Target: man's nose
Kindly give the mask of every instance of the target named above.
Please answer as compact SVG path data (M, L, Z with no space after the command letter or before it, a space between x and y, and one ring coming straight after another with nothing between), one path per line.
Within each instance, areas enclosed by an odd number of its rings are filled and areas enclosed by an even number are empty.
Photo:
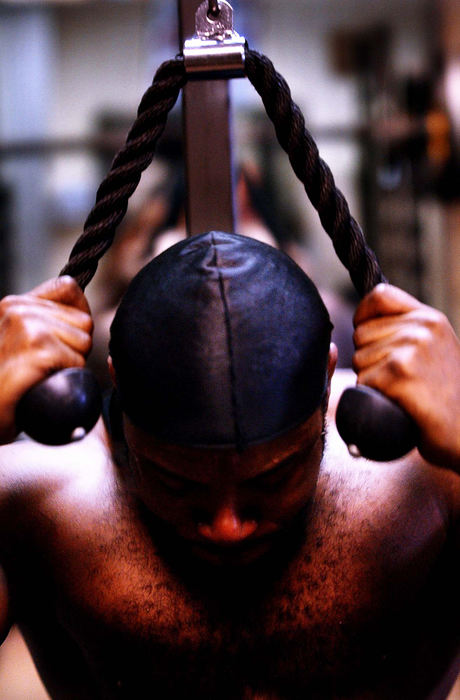
M251 536L257 530L257 521L252 519L241 516L236 508L233 504L225 504L218 508L208 520L207 522L198 523L197 528L200 536L216 544L234 544L242 541Z

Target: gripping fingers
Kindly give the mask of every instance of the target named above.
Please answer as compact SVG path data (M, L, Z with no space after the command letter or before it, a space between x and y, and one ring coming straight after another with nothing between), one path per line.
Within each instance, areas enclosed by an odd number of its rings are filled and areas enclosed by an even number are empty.
M424 306L419 301L407 293L400 289L391 285L382 283L378 285L368 294L364 298L360 303L356 311L354 318L355 327L369 319L373 319L384 316L403 314L411 312Z
M401 316L393 316L368 320L359 324L355 329L353 336L354 345L358 349L376 343L381 342L390 337L400 330L402 326L401 321ZM403 318L408 318L406 313Z
M54 345L45 347L33 353L30 358L34 363L37 376L30 386L59 370L74 367L84 367L85 363L85 356L71 348L70 346L56 339Z
M25 308L21 303L11 308L3 316L0 322L0 354L5 355L5 359L12 358L30 350L39 350L51 346L58 339L69 345L75 350L86 356L91 348L91 338L92 322L75 325L69 321L67 316L61 317L60 313L56 313L52 310L45 311L35 306Z
M65 345L83 357L83 362L85 357L89 354L92 345L91 334L79 328L56 320L53 329L56 336Z
M362 351L361 355L354 359L354 368L357 374L357 382L375 388L391 398L398 400L402 384L410 380L414 373L414 349L409 346L402 346L396 351L388 345L375 349Z
M384 323L381 328L365 328L372 322L368 322L355 331L354 339L356 348L353 360L354 370L358 371L371 364L377 362L391 352L399 353L403 347L410 348L424 356L428 353L435 340L435 335L430 327L421 320L420 321L408 318L412 314L406 314L403 321Z
M391 348L386 344L377 346L367 347L357 350L354 354L352 361L353 369L358 376L358 382L361 383L365 383L359 379L360 376L363 371L374 364L382 362L388 357L391 352Z
M0 322L11 324L16 323L20 326L22 319L25 322L32 318L41 319L46 322L60 321L81 329L85 332L91 334L93 329L93 322L90 314L75 308L46 300L36 298L29 295L15 296L12 295L4 298L0 302Z
M38 309L51 317L81 329L87 333L92 333L93 327L93 322L90 314L73 307L68 306L58 303L45 300L38 300L34 302Z

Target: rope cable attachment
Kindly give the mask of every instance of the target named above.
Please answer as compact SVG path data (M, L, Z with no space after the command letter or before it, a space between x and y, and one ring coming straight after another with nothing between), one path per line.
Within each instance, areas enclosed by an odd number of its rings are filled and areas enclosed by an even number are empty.
M100 259L111 245L117 228L126 213L129 199L134 192L140 180L142 173L151 163L157 142L164 130L168 114L176 102L180 91L186 80L182 57L162 63L156 73L152 84L144 94L138 108L137 117L128 134L125 145L116 155L109 171L99 187L96 196L96 202L85 222L83 232L73 247L68 262L60 274L73 276L83 290L93 277Z
M386 280L381 270L375 254L367 244L363 233L359 225L351 215L345 198L340 190L336 187L332 173L328 166L320 157L315 141L306 128L304 118L299 107L292 101L290 89L284 78L275 69L271 61L266 57L246 47L245 68L248 78L261 97L267 114L273 123L279 143L288 155L292 167L296 175L303 184L308 197L318 213L323 227L331 239L338 257L345 266L358 293L363 296L377 284Z
M306 128L304 118L299 107L293 102L289 86L267 57L245 46L245 73L261 98L268 116L273 123L278 141L287 154L295 174L303 184L308 197L318 213L323 227L331 239L337 255L348 271L358 293L363 296L377 284L386 280L381 270L375 254L367 244L360 226L351 215L345 198L335 184L333 176L328 166L320 157L315 141ZM125 145L115 157L108 173L97 191L95 204L85 222L83 232L73 247L68 262L60 274L68 274L74 277L83 290L93 277L100 259L111 245L117 228L126 213L129 199L139 183L142 173L152 161L156 144L166 125L167 117L177 100L180 91L187 79L183 58L180 56L162 64L156 73L152 84L142 97L135 120L128 134ZM209 0L210 5L219 7L217 0Z

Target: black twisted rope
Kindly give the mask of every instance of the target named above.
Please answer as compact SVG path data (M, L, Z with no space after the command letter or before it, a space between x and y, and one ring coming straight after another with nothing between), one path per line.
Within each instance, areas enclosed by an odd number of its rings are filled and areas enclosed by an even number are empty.
M135 190L140 180L142 173L152 161L156 144L164 129L168 114L174 105L186 78L182 59L175 59L162 64L156 74L153 82L143 96L138 109L137 117L129 132L125 145L115 157L108 174L100 185L96 195L96 202L85 223L83 232L72 249L68 262L60 274L73 276L83 289L90 282L96 271L99 260L112 244L116 229L126 213L129 198Z
M303 116L299 108L292 100L289 87L283 77L277 73L270 59L246 47L245 70L248 78L261 97L267 113L274 125L278 141L289 157L293 170L302 183L311 202L318 212L323 227L330 237L339 258L349 272L352 281L360 296L364 296L379 282L386 281L375 255L366 242L360 226L350 214L346 200L340 190L336 187L332 173L326 163L320 158L317 147L311 135L306 129Z
M289 87L268 58L246 47L245 70L249 79L261 97L268 115L273 122L279 143L287 153L294 171L304 185L307 195L319 214L323 227L330 237L339 258L348 270L357 292L362 296L372 289L377 283L385 280L374 253L367 245L359 225L351 215L343 194L336 188L332 174L326 163L320 158L316 144L306 128L302 113L292 99ZM152 161L156 144L164 129L168 114L176 102L180 90L187 80L182 58L162 63L151 86L144 95L139 106L137 118L130 131L125 145L115 157L110 170L97 191L96 202L85 223L83 232L71 252L69 261L60 274L68 274L74 277L83 289L90 282L96 271L98 262L112 243L116 229L126 213L129 198L136 189L142 173Z

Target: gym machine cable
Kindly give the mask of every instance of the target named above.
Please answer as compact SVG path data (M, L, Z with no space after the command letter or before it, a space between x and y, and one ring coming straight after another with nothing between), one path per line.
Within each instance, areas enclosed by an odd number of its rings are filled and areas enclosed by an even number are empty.
M319 215L323 227L330 237L339 258L346 268L359 295L363 296L379 283L386 281L375 255L368 245L358 224L351 215L343 194L337 189L330 169L320 157L315 142L306 128L302 113L292 99L289 87L268 58L249 48L247 42L233 30L233 11L227 0L204 0L196 11L196 36L185 42L182 54L160 66L151 85L143 96L125 144L115 157L109 172L98 188L96 202L85 223L83 232L72 249L68 262L60 274L73 276L83 290L95 274L99 260L111 245L117 228L126 213L129 199L139 183L142 173L152 161L156 144L164 129L168 114L175 104L181 89L190 81L226 80L235 77L247 77L261 97L267 114L273 123L279 143L288 155L293 170L304 186L306 193ZM101 409L100 391L96 379L87 369L70 368L55 373L28 391L18 403L17 422L21 429L37 441L57 445L81 438L95 425ZM353 455L386 462L404 455L417 444L417 431L414 422L402 409L378 392L365 386L357 386L345 391L340 400L336 417L338 430ZM221 124L223 138L228 138L228 124ZM203 232L189 227L189 234Z

